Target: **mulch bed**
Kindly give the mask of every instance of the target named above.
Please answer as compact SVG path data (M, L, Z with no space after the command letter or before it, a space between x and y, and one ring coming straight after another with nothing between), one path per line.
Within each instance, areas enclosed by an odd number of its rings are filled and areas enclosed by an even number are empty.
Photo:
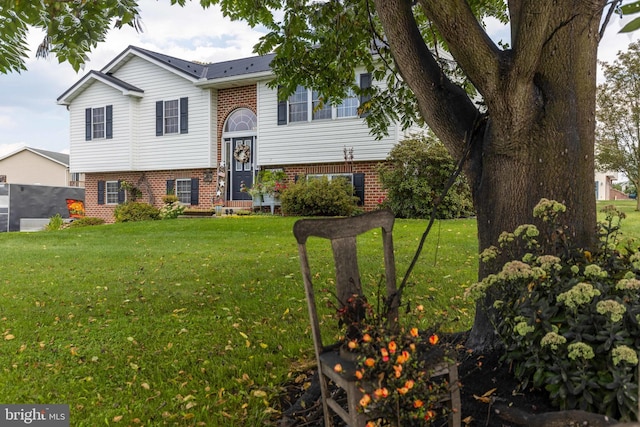
M500 417L496 410L499 406L512 408L533 414L537 414L554 410L543 391L537 390L520 390L519 381L515 379L509 366L500 362L500 353L478 354L466 350L462 337L460 342L456 343L461 393L463 427L504 427L522 425L510 422ZM281 400L282 415L276 424L282 427L319 427L324 426L319 387L314 369L311 368L297 374L290 382L284 385L286 391ZM336 419L335 426L345 425L340 420Z

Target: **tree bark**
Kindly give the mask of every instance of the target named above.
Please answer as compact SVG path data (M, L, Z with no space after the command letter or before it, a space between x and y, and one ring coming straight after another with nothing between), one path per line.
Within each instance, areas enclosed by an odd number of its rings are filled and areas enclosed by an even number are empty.
M471 183L478 221L479 251L497 243L498 236L504 231L511 231L520 224L533 223L532 209L543 197L559 201L567 205L566 226L574 244L585 249L594 246L596 218L594 180L595 101L598 31L604 0L555 2L539 0L509 0L513 40L511 50L499 50L486 35L464 0L449 0L445 2L419 1L422 8L447 43L454 58L472 81L487 106L486 113L481 113L469 98L442 73L419 33L410 4L403 0L375 0L377 11L387 36L394 59L402 76L416 95L421 113L428 125L443 142L455 158L460 159L467 143L471 143L471 154L465 165L465 172ZM468 345L479 351L495 346L494 330L483 308L484 304L478 303L474 325ZM479 280L492 272L480 265Z

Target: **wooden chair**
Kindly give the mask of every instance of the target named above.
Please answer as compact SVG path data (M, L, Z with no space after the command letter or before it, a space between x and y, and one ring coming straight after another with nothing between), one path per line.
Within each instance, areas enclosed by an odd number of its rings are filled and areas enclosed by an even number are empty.
M308 237L316 237L330 240L335 264L336 284L336 294L339 301L346 301L353 295L363 296L357 257L356 239L358 235L377 228L381 229L385 271L385 277L389 326L393 327L397 321L399 301L396 286L396 277L392 233L395 218L391 210L380 210L354 217L322 219L303 219L296 222L293 229L294 235L297 240L301 267L310 320L321 390L325 427L333 427L332 409L349 427L364 427L368 419L367 415L356 411L363 393L356 387L355 362L342 358L332 346L325 346L322 340L306 246ZM460 399L457 380L457 368L455 364L440 366L437 375L448 375L448 380L451 386L451 395L444 398L452 408L460 408ZM329 393L327 378L346 392L347 400L346 409ZM449 420L450 427L460 427L460 412L453 412ZM343 371L337 374L333 369L338 363L342 365Z
M376 228L381 228L384 256L386 291L388 296L395 299L390 305L389 320L395 321L397 314L396 280L392 236L392 231L395 217L388 209L353 217L324 219L304 219L297 221L294 225L293 231L298 243L299 254L309 313L320 382L325 426L333 426L332 418L329 407L350 427L364 427L368 418L365 414L358 413L357 408L362 395L356 385L355 372L355 363L341 358L337 352L323 345L316 306L312 278L306 248L307 239L312 236L331 240L336 276L336 294L339 301L346 301L353 295L363 295L357 258L356 236ZM347 396L347 406L346 410L331 396L328 389L327 377L345 391ZM334 366L339 363L343 366L343 373L335 373Z

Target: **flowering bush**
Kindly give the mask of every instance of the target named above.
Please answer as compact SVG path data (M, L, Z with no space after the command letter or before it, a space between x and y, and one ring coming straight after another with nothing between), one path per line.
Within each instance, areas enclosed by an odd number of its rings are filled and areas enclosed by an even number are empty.
M175 201L170 203L165 203L161 209L160 207L159 216L162 219L174 219L181 215L185 211L185 206L178 202L179 201Z
M512 233L502 233L499 247L488 248L481 255L482 262L491 262L499 255L518 247L527 251L522 259L507 262L497 274L490 275L470 289L471 294L480 299L487 291L497 296L492 313L497 331L505 346L507 360L514 363L516 375L523 380L523 388L530 384L547 390L553 403L563 409L577 408L597 412L625 420L636 419L638 391L636 375L640 342L640 256L636 245L622 239L620 224L625 215L611 206L605 208L606 221L599 224L600 245L595 254L574 248L560 225L560 217L566 208L559 203L543 199L533 212L547 227L541 232L533 224L519 227Z
M338 311L338 317L346 328L345 345L356 359L356 369L355 374L358 386L363 394L358 409L369 414L373 420L383 420L393 426L426 426L447 416L449 410L441 401L448 391L448 385L445 379L432 377L435 365L446 359L443 348L437 345L440 339L437 334L427 334L428 338L425 343L416 326L408 329L390 329L385 326L385 316L373 312L371 305L367 303L365 298L355 295ZM334 370L342 372L343 366L335 365ZM367 426L376 426L375 421L370 421Z
M258 173L257 178L251 187L246 187L245 183L241 183L241 191L246 192L251 195L252 198L256 198L266 194L273 197L278 198L287 187L286 183L287 177L286 173L282 170L263 170Z

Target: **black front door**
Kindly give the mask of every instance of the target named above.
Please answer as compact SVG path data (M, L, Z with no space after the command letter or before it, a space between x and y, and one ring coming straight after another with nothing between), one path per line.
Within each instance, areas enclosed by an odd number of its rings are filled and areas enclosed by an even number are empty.
M253 183L254 146L252 136L244 138L233 138L232 143L232 166L231 175L232 173L231 186L232 200L250 200L251 196L246 192L241 191L243 185L249 189Z

